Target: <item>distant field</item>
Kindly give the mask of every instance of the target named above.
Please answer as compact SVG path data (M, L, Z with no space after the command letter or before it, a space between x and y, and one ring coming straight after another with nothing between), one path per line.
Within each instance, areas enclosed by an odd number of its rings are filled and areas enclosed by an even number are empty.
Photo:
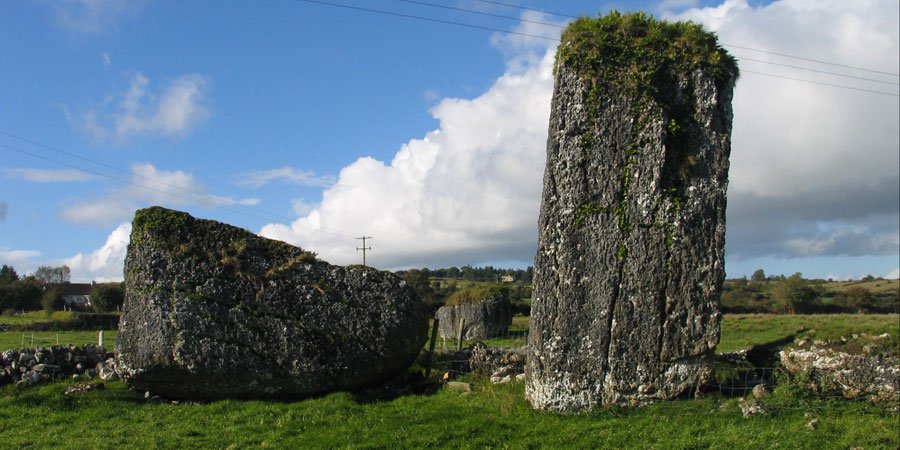
M900 315L778 315L756 314L730 314L723 317L721 337L717 352L734 351L778 340L798 332L798 337L834 341L857 334L881 335L888 332L891 336L891 346L900 354ZM24 343L26 347L32 347L32 335L36 346L56 345L58 334L60 345L97 343L98 331L63 331L21 332L0 332L0 350L18 348ZM530 318L518 316L513 319L513 324L505 336L485 340L486 345L494 347L517 347L525 344ZM116 331L104 331L105 347L112 349L116 335ZM456 347L456 340L448 339L445 343L450 350ZM436 346L438 351L443 350L444 340L439 337ZM468 346L475 341L465 341L463 345Z
M25 325L42 322L60 321L71 320L74 316L75 313L68 311L56 311L51 314L48 314L44 311L32 311L19 315L8 316L4 315L0 315L0 324L17 325Z
M877 279L868 281L853 281L831 282L826 282L821 285L826 291L845 292L852 287L864 288L875 294L892 293L896 293L900 292L900 279L895 279L891 280L885 279Z
M832 341L836 341L843 337L850 338L854 334L880 335L884 333L891 334L891 346L896 354L900 340L900 316L895 314L873 315L850 314L811 315L731 314L723 316L720 345L716 348L718 352L727 352L748 348L754 345L772 342L797 333L799 337Z
M98 331L42 331L38 332L24 331L7 331L5 332L0 332L0 351L10 349L28 348L57 345L73 345L98 344ZM116 331L104 331L104 347L112 352L116 337Z
M851 338L853 334L881 335L888 332L891 336L889 347L894 349L893 353L900 353L900 316L893 314L874 315L852 314L803 315L743 314L728 314L723 316L720 342L717 348L719 353L741 350L757 345L776 341L795 334L800 338L818 339L826 341L836 341L843 337ZM530 318L518 316L513 319L513 324L505 336L484 340L489 347L513 347L525 345ZM456 347L456 340L448 339L445 344L451 349ZM439 338L437 345L438 351L444 347L444 340ZM475 341L464 341L465 347Z

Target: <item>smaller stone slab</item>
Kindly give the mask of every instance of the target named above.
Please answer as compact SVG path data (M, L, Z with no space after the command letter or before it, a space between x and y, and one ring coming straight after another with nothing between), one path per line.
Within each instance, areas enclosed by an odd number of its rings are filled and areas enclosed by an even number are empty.
M479 301L459 305L443 306L437 310L436 316L439 321L439 331L442 338L449 339L457 339L459 331L459 325L463 320L463 340L484 339L504 335L507 331L512 322L511 304L507 296L496 296Z

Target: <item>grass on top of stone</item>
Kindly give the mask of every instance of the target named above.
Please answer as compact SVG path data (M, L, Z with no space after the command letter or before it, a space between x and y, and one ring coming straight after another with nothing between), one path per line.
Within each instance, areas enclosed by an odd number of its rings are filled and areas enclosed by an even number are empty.
M594 81L624 83L638 89L647 88L655 77L668 70L688 70L699 68L709 72L717 80L723 81L737 78L739 72L736 61L719 45L715 34L704 30L701 25L693 22L669 22L656 19L642 12L623 14L613 11L605 15L595 18L582 17L575 20L563 31L557 55L557 65L566 65L575 68L577 72Z
M458 290L451 294L444 305L458 305L481 302L498 297L508 297L508 288L502 285L496 284L482 284L468 286Z
M801 401L775 393L770 402L774 414L743 419L735 398L710 397L667 402L636 409L609 408L571 416L532 410L525 400L522 382L492 386L484 377L467 376L461 379L473 385L470 394L445 387L429 395L407 395L387 400L362 400L349 393L341 392L294 402L225 400L206 403L146 402L142 393L130 391L122 382L107 382L104 389L71 396L62 394L73 380L29 387L9 386L0 389L0 429L5 447L156 448L629 448L897 448L897 416L881 407L858 402L806 400ZM812 418L819 422L816 430L806 427Z

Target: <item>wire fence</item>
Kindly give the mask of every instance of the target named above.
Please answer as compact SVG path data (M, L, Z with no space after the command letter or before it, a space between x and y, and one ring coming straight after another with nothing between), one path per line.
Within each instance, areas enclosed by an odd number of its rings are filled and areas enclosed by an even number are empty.
M89 344L99 344L110 350L114 347L117 332L113 330L99 331L6 331L0 332L0 351L11 349L33 348L58 346L79 346Z
M841 400L860 407L857 412L896 416L900 415L900 367L875 368L874 372L889 373L883 378L861 377L871 385L848 385L845 376L849 370L839 369L833 372L814 368L803 372L789 371L777 361L777 354L772 354L767 366L756 366L746 358L746 352L735 352L716 356L698 378L672 402L656 402L654 408L676 408L680 413L687 412L685 399L707 399L725 410L729 408L740 411L745 416L757 414L773 414L779 411L814 411L822 408L825 403ZM482 339L458 339L466 333L457 331L457 336L441 336L433 323L430 336L419 361L430 375L446 381L461 379L488 386L511 384L524 384L526 375L528 328L514 323L509 329ZM507 395L522 399L522 388L500 389L487 388L494 395ZM697 402L697 413L708 413L709 402ZM560 359L584 357L577 354L560 354ZM672 365L661 364L659 373Z

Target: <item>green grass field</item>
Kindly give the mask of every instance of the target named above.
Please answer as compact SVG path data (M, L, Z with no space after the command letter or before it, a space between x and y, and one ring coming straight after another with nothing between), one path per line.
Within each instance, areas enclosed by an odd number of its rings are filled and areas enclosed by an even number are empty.
M743 418L735 399L713 397L667 402L636 409L606 409L578 415L562 415L532 410L523 398L523 383L492 385L481 378L466 378L474 385L470 394L444 387L431 395L408 395L384 401L361 400L346 392L294 402L240 401L230 400L196 404L151 403L144 400L141 393L129 391L122 382L107 383L105 389L70 397L62 394L69 381L28 388L6 387L0 391L0 430L5 448L77 447L82 448L562 448L850 448L897 448L898 416L881 407L855 402L783 399L777 391L771 402L773 416ZM805 426L813 417L819 421L815 432Z
M8 316L4 315L0 315L0 324L15 325L27 325L35 323L57 321L62 321L71 320L74 316L75 313L70 311L54 311L53 313L49 314L44 311L32 311L19 315Z
M900 292L900 279L877 279L866 281L843 281L827 282L821 285L827 291L844 292L853 287L864 288L875 294L894 293Z
M796 333L798 338L817 339L829 342L839 341L841 337L851 338L853 334L880 335L887 332L892 336L886 348L897 354L900 343L900 316L895 314L875 315L848 314L826 315L780 315L758 314L730 314L723 317L720 342L717 348L717 352L727 352L748 348L755 345L776 341Z
M879 335L885 333L892 334L889 347L894 349L895 354L900 354L900 315L777 315L755 314L730 314L723 317L721 337L717 352L734 351L777 340L799 332L798 337L834 341L857 334ZM60 345L97 343L98 331L61 331L21 332L0 332L0 350L20 348L24 342L25 347L56 345L58 335ZM485 340L486 345L496 347L517 347L525 344L529 318L519 316L514 318L508 334L502 337ZM116 331L104 331L105 347L113 349ZM448 350L456 347L456 340L447 340ZM439 338L436 344L438 352L442 349L444 342ZM470 345L475 341L464 341L464 346Z
M562 415L532 410L524 399L524 384L491 385L485 378L471 375L461 378L473 384L471 394L444 387L430 394L411 394L383 401L342 392L295 402L225 400L207 403L149 402L121 382L105 383L105 389L72 396L62 394L72 379L33 387L7 386L0 388L0 447L19 448L148 448L214 447L223 448L597 448L897 448L900 443L900 418L895 407L836 399L813 399L785 386L777 388L768 403L773 414L743 419L737 399L711 394L703 398L677 400L635 409L605 409L577 415ZM829 341L853 333L900 335L900 317L894 315L773 316L769 315L726 315L723 323L722 352L776 340L801 330L808 336ZM0 332L0 349L11 340L18 346L22 333ZM96 332L81 332L85 342L96 342ZM527 327L527 318L516 318L514 325L518 330ZM105 332L107 347L111 347L115 333ZM806 427L812 418L819 422L816 431Z
M24 331L8 331L6 332L0 332L0 351L10 349L45 347L56 345L73 345L98 344L98 331L42 331L38 332ZM104 347L111 351L113 350L116 336L116 331L112 330L108 330L104 332Z

